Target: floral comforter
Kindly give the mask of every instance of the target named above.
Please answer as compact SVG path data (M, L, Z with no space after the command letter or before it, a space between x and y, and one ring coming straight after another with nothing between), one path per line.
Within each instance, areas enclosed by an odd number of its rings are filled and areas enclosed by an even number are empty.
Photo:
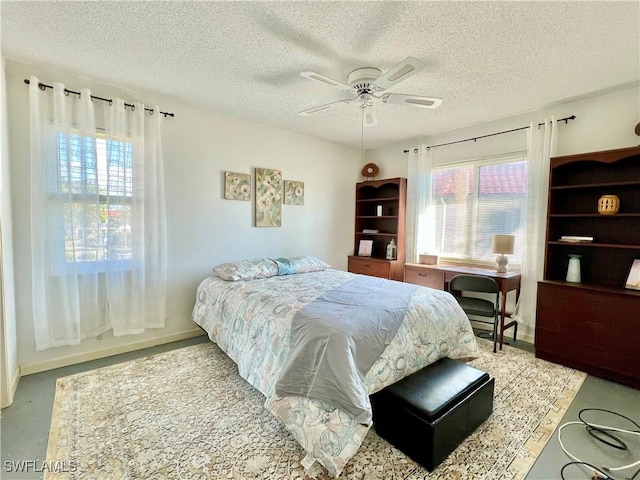
M312 458L324 466L331 475L338 476L350 458L356 453L371 425L363 425L330 404L302 397L278 397L275 393L275 386L288 355L292 320L298 310L324 293L345 283L353 278L354 274L336 270L328 270L244 281L227 281L215 276L206 278L198 287L196 303L193 312L193 320L204 329L212 340L236 362L240 375L266 396L265 407L280 420ZM457 302L449 293L424 287L418 287L412 297L404 320L394 339L368 373L365 380L367 391L371 394L393 383L442 357L467 358L475 356L478 350L470 323Z

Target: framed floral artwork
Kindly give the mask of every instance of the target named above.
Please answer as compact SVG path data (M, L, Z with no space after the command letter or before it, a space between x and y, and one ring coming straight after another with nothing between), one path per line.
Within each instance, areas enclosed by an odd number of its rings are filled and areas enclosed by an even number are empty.
M250 174L237 173L225 171L224 192L224 199L239 200L249 201L251 198L251 178Z
M263 227L279 227L282 223L282 191L283 187L282 172L278 170L259 168L255 168L255 226Z
M304 205L304 182L287 180L284 180L284 204L291 205Z

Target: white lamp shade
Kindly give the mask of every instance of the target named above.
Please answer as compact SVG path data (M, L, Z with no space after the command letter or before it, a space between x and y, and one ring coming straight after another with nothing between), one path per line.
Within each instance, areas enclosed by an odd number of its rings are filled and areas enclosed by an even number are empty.
M492 252L502 254L513 254L514 250L514 242L515 238L514 235L507 235L497 234L492 236Z

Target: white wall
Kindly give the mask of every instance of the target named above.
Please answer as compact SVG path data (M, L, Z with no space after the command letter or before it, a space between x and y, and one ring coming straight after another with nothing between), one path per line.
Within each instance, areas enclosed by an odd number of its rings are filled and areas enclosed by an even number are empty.
M3 340L4 356L20 365L23 374L199 334L191 316L196 287L216 263L254 256L315 255L342 269L346 269L346 259L352 248L354 183L360 180L360 151L300 134L223 115L148 92L123 90L56 71L7 62L6 77L9 134L2 137L3 209L8 208L11 193L13 225L3 225L4 255L9 257L4 270L13 268L15 276L15 322L5 319ZM29 121L28 89L22 80L36 74L42 82L62 81L75 90L87 86L100 96L121 96L129 101L141 101L175 113L177 117L165 119L163 125L168 231L168 318L164 329L150 330L141 335L114 338L109 332L98 339L88 339L76 347L63 347L36 353L31 314L31 274L29 243ZM633 129L640 118L639 90L636 86L509 118L367 152L364 162L376 162L381 168L381 177L407 176L405 149L421 143L435 144L522 126L554 114L559 117L575 114L578 119L560 127L559 155L638 145ZM279 228L257 228L252 226L252 202L222 200L223 171L253 173L253 167L282 169L284 179L305 181L305 206L283 206L283 226ZM526 133L519 132L437 149L435 161L440 162L526 149ZM6 180L10 173L10 193Z
M640 121L640 87L636 85L568 102L546 109L497 120L429 137L418 138L413 142L405 142L366 152L365 162L375 162L385 172L385 176L407 176L407 156L403 151L421 144L434 145L475 137L526 126L533 122L537 123L552 115L560 118L576 115L576 119L559 125L557 156L628 147L640 144L640 138L634 132L635 125ZM526 130L438 148L434 149L434 163L438 164L476 158L510 152L526 150Z
M0 236L0 272L2 276L0 288L0 360L1 366L0 407L4 408L12 403L15 390L19 378L14 288L13 281L14 276L11 207L11 202L8 135L7 124L7 116L5 68L5 61L3 56L1 60L0 83L0 116L1 120L0 139L0 223L1 227Z
M191 316L197 284L211 272L211 267L222 262L257 256L313 255L323 259L336 268L345 269L352 246L355 183L359 180L360 151L289 131L222 115L147 92L124 91L86 79L79 79L64 73L7 62L10 151L14 233L18 360L23 374L200 333ZM150 330L141 335L114 338L109 332L98 339L88 339L79 346L56 348L36 353L33 337L29 240L29 117L28 87L22 81L34 74L45 84L61 81L74 90L89 86L94 94L105 97L119 95L127 101L141 101L148 105L157 104L164 111L174 112L176 117L164 119L162 126L168 232L168 316L165 328ZM223 200L223 171L252 173L255 166L282 170L284 179L302 181L305 185L305 206L283 205L283 226L279 228L254 228L252 202Z
M568 102L543 110L502 119L462 129L431 137L425 137L410 143L398 144L366 152L365 162L373 162L379 165L385 176L406 176L408 155L402 152L421 144L434 145L472 138L526 126L533 122L537 124L554 115L559 118L575 115L576 119L559 124L557 156L636 146L640 144L640 138L633 131L640 118L640 86L636 85ZM440 147L434 149L434 164L441 164L518 151L526 151L527 136L526 129L515 132L494 136L479 140ZM520 324L517 337L533 343L535 326ZM515 303L515 295L512 291L508 299L510 304ZM546 221L546 212L539 220L544 225Z

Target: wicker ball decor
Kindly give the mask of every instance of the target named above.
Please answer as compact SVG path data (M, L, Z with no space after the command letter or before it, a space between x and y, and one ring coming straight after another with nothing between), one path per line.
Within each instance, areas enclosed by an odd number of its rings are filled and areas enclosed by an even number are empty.
M379 166L374 163L368 163L361 169L361 174L368 179L374 179L380 172Z
M616 195L604 195L599 198L598 204L598 213L604 215L612 215L618 213L620 206L620 198Z

